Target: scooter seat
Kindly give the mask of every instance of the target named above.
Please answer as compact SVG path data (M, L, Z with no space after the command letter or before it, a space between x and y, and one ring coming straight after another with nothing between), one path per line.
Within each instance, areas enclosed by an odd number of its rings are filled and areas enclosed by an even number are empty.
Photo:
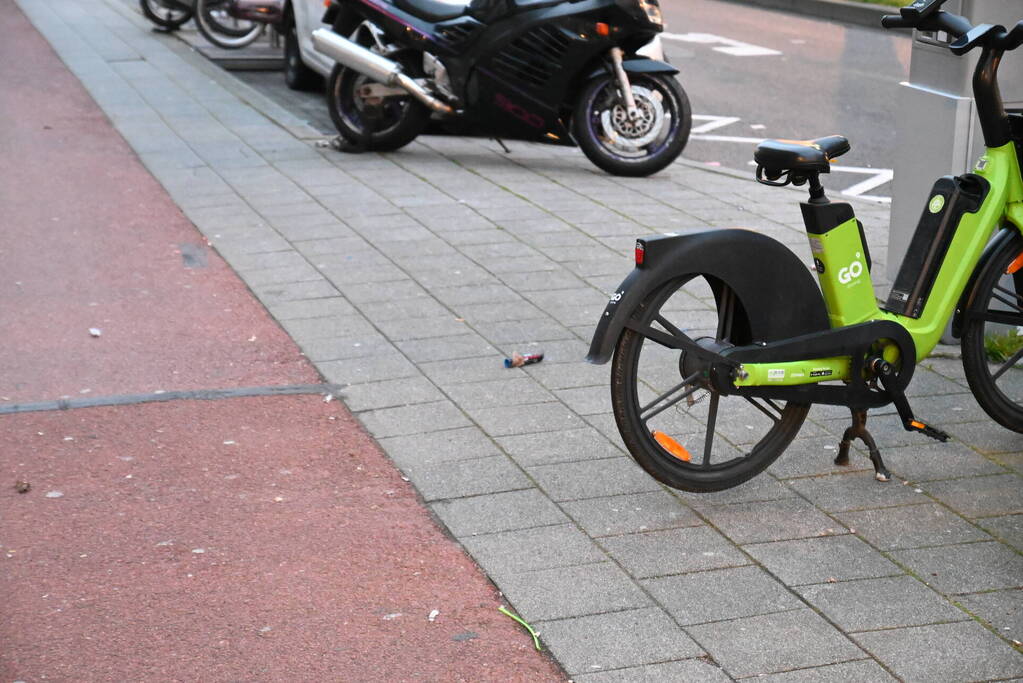
M794 140L766 140L757 145L753 158L757 164L770 172L796 171L826 173L830 171L830 162L850 149L849 141L839 134L811 140L798 141Z
M447 2L440 0L394 0L394 6L429 22L439 22L449 20L464 15L468 6L468 2Z

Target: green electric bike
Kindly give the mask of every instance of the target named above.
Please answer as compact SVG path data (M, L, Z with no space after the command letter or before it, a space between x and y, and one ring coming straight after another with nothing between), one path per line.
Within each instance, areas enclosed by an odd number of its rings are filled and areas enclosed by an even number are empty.
M944 31L955 39L949 47L956 55L982 50L972 83L986 149L971 173L936 180L886 304L878 306L870 274L871 260L862 227L849 204L828 201L819 178L850 146L841 135L805 141L767 140L756 148L757 180L768 185L807 185L810 199L800 204L820 287L792 251L771 238L747 230L722 230L638 239L635 249L635 269L613 293L595 332L587 360L597 364L612 360L611 387L613 409L621 436L634 459L658 481L680 490L706 492L734 487L764 470L790 445L814 402L849 408L853 423L844 433L835 463L847 465L850 445L858 438L866 445L878 481L891 477L866 426L867 411L893 403L905 428L945 442L949 436L915 416L906 395L916 364L936 347L951 318L953 334L960 338L966 378L977 401L995 422L1023 434L1023 113L1005 112L996 77L1002 54L1023 45L1023 20L1010 31L998 25L973 25L965 18L939 10L945 0L919 0L882 20L883 27Z

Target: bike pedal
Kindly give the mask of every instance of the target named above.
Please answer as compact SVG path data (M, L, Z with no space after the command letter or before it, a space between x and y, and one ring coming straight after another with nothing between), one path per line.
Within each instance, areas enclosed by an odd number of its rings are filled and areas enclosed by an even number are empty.
M909 421L907 426L907 430L920 432L924 435L942 442L946 442L950 438L948 434L942 430L930 426L918 420L914 419Z

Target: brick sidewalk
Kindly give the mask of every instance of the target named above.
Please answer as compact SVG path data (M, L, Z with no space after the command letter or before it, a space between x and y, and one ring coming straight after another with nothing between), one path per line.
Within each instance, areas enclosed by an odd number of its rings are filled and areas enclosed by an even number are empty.
M702 497L666 491L634 466L624 453L610 412L607 369L582 363L590 334L609 293L627 273L634 236L687 228L747 225L807 255L795 194L683 162L650 179L621 179L600 174L575 150L512 143L511 156L484 140L425 137L398 154L347 156L314 146L313 133L226 74L216 72L172 38L152 34L127 0L18 1L191 221L203 232L329 381L344 385L344 400L437 515L541 636L567 673L577 681L686 680L968 680L1023 676L1023 658L1012 642L1023 634L1023 494L1019 485L1023 440L988 421L969 394L958 361L934 357L919 368L910 392L921 411L954 436L944 446L904 432L890 413L872 419L873 430L898 481L880 486L861 452L851 470L830 464L847 420L840 411L816 407L795 444L762 477L731 491ZM878 273L884 271L887 209L858 203ZM501 356L535 346L548 353L543 364L504 370Z

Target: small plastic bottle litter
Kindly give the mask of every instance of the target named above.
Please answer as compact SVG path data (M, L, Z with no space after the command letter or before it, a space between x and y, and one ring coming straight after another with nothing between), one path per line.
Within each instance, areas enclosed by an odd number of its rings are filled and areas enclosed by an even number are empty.
M507 368L511 368L538 363L543 360L544 356L543 351L533 354L523 355L515 353L509 358L504 358L504 366Z

